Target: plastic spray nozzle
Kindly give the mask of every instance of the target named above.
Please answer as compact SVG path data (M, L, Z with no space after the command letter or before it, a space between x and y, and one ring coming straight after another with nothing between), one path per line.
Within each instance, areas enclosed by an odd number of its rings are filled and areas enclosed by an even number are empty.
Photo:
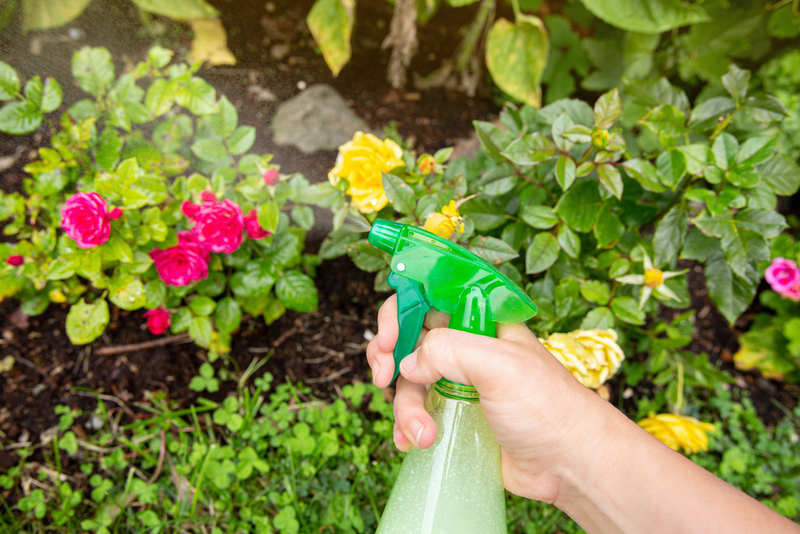
M512 323L526 320L534 316L538 310L527 294L512 281L483 259L458 245L419 228L379 219L373 223L368 240L374 246L392 255L389 285L397 291L399 332L398 341L394 351L395 369L393 380L398 376L400 361L413 351L422 328L426 313L432 308L451 315L449 328L495 337L497 322Z

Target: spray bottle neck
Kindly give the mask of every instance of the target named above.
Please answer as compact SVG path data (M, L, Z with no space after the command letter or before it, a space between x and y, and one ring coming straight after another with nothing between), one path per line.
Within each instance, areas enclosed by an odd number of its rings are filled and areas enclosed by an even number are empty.
M479 395L476 389L470 385L466 385L450 381L444 378L442 378L433 385L435 391L444 397L452 399L475 402L479 401Z

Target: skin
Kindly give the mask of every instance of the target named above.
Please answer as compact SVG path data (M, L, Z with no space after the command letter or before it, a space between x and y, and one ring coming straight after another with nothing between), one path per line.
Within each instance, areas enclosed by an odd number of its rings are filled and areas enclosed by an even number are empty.
M725 483L656 439L590 390L584 387L547 351L524 324L498 324L497 339L447 329L448 316L432 310L428 315L416 350L401 362L394 407L395 422L394 441L399 450L430 447L436 439L436 426L422 405L429 385L443 377L456 382L474 385L480 394L483 411L501 449L504 486L513 494L553 504L570 516L589 534L624 533L800 533L799 526ZM366 350L375 385L382 388L389 386L394 370L393 350L398 337L397 304L394 295L381 308L378 319L379 331Z

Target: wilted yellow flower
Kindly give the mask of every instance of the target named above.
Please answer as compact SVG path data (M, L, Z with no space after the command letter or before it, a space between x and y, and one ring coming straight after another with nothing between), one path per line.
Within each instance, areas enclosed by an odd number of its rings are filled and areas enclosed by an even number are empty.
M652 411L648 417L641 420L638 424L652 435L677 452L681 447L686 454L708 451L708 439L707 432L712 432L715 428L713 424L703 422L691 417L667 413L655 415Z
M429 174L435 170L437 163L434 157L430 156L425 156L419 163L419 170L424 174Z
M402 150L398 144L389 139L382 141L373 135L356 132L354 138L340 147L335 167L328 173L328 178L332 185L336 186L341 178L347 179L351 185L345 193L351 196L353 205L362 213L367 214L375 212L385 207L388 202L382 183L382 172L388 172L398 167L405 166L402 157Z
M595 390L615 374L625 357L623 351L616 342L618 338L616 331L612 329L579 330L569 333L554 333L541 341L546 348L584 385Z
M460 233L464 233L464 226L463 219L460 215L454 201L451 201L449 205L444 206L440 212L434 213L427 218L424 225L424 229L445 239L449 239L454 231Z

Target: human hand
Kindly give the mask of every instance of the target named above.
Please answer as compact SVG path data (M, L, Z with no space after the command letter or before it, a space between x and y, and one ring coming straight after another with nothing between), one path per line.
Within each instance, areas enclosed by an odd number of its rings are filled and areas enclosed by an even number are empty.
M503 478L506 488L517 495L553 503L558 495L562 479L578 469L577 464L598 434L609 431L609 421L616 416L608 404L582 385L541 344L525 324L497 324L497 339L446 328L450 316L434 310L428 313L417 350L401 362L394 405L395 423L394 441L397 447L405 452L411 445L423 449L431 446L436 438L436 425L423 406L428 385L443 377L456 382L473 385L479 391L481 404L488 423L502 449ZM367 357L373 372L374 383L379 387L388 387L394 372L393 352L398 335L396 296L392 296L380 308L378 320L378 333L368 346Z

